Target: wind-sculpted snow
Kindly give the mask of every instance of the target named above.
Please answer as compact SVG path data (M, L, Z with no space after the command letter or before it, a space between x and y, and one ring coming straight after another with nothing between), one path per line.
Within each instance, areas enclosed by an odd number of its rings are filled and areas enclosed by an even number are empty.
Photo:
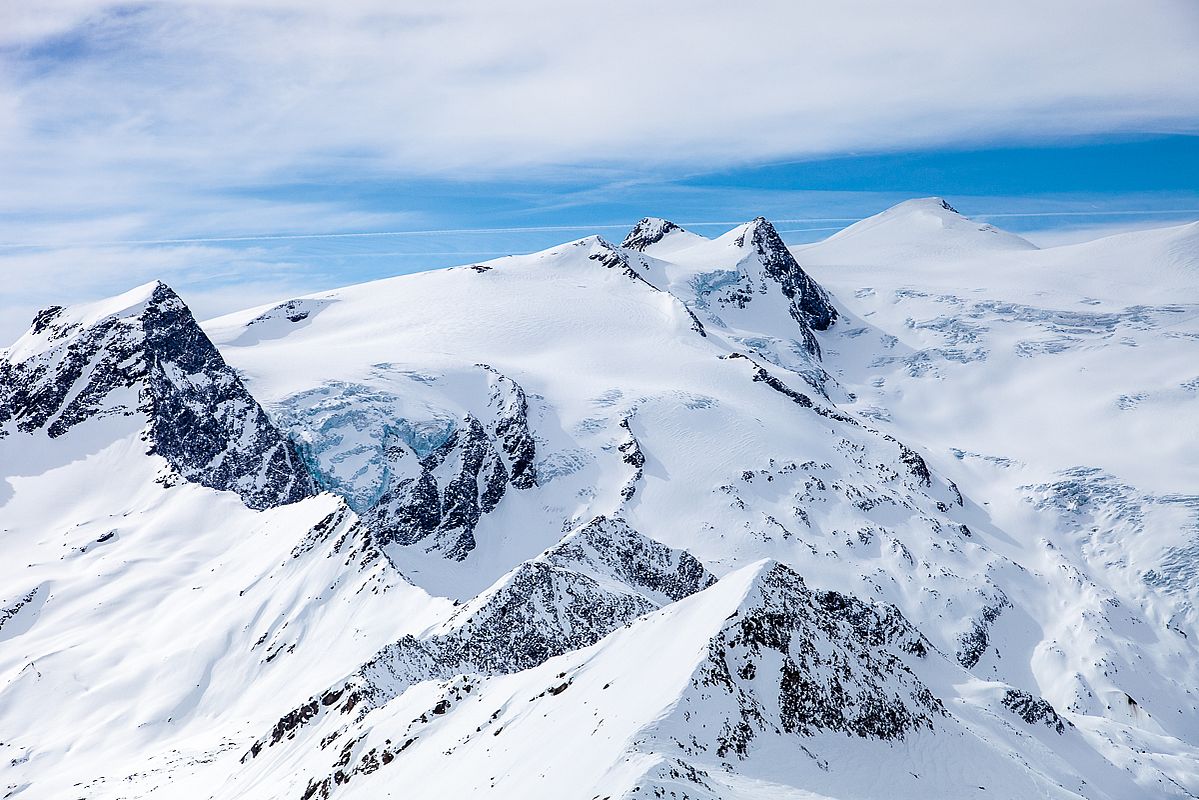
M313 483L293 444L275 427L194 320L186 304L166 285L157 282L113 301L111 310L49 308L38 315L31 330L0 361L0 437L9 431L28 435L40 430L53 439L89 420L117 416L145 418L143 437L151 454L163 457L178 477L217 489L237 492L248 506L259 509L301 499L314 493Z

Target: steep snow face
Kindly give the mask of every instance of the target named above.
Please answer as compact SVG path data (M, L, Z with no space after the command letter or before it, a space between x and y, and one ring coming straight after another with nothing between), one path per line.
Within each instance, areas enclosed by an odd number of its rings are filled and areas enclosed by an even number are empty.
M146 456L137 436L119 437L112 420L98 420L38 446L41 470L13 470L12 436L1 444L0 525L6 556L0 564L0 728L5 758L0 780L5 792L32 797L130 797L148 780L172 796L207 796L214 787L187 783L192 772L231 753L232 741L271 728L282 707L294 706L363 663L383 641L431 625L451 610L449 602L434 600L402 580L341 501L327 494L261 512L248 509L236 495L185 482L165 489L155 483L162 459Z
M138 385L102 395L63 436L22 432L14 415L0 444L0 530L13 557L1 565L0 740L13 749L5 791L109 797L626 797L760 798L971 797L1131 798L1199 794L1195 575L1196 465L1176 426L1191 425L1194 322L1195 226L1044 251L1017 245L938 204L920 201L881 215L883 222L788 254L769 223L758 219L711 241L654 219L639 224L622 247L593 236L546 251L295 298L209 322L203 327L327 493L260 513L197 482L155 483L167 459L146 452ZM114 317L139 319L154 288L61 317L72 336ZM53 343L25 338L6 354L13 364L49 357ZM212 362L175 360L174 387L204 382Z
M165 458L175 476L213 488L236 492L248 506L259 509L301 499L313 494L313 484L294 447L274 426L196 323L186 305L165 284L151 283L108 301L70 309L55 307L39 312L30 330L0 359L0 435L61 437L83 422L110 417L137 417L150 453Z

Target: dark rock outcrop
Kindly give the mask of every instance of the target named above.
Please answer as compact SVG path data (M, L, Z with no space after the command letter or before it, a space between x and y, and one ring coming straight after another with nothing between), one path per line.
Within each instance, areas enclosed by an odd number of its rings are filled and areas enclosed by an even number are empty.
M671 232L684 230L681 227L670 221L658 218L647 217L640 220L630 231L626 236L621 245L622 247L641 251L660 241Z
M716 579L695 557L639 534L624 519L599 516L566 536L561 542L530 561L521 564L423 638L406 636L383 648L344 683L283 716L268 737L250 750L250 755L293 735L297 729L328 708L346 715L357 709L360 714L386 703L420 680L447 679L463 673L487 675L508 674L535 667L552 657L590 645L639 616L712 586Z
M476 546L474 531L481 516L493 510L503 496L509 479L508 471L479 420L469 415L445 443L421 460L419 476L404 478L387 489L366 516L367 523L374 529L380 545L396 544L409 545L434 537L429 549L439 549L447 558L463 560Z
M442 444L419 460L419 472L396 477L364 517L380 545L426 543L428 551L438 551L448 558L461 561L476 547L475 530L482 516L494 511L510 486L522 491L538 485L535 469L536 444L528 423L528 399L518 383L486 365L478 365L492 374L489 407L493 417L487 424L469 413Z
M1064 734L1066 724L1048 701L1017 689L1008 689L1001 701L1002 705L1014 713L1029 725L1044 724L1060 734Z
M764 731L809 736L821 731L836 731L864 738L896 740L922 728L932 729L935 720L946 713L943 706L904 661L924 657L932 647L895 607L868 603L837 592L812 592L799 575L785 565L775 564L763 570L739 608L710 643L707 657L693 677L692 691L684 700L683 707L724 708L724 722L712 743L717 757L747 756L749 742Z
M994 595L981 609L978 616L970 621L969 629L958 637L958 649L955 655L959 664L966 669L970 669L977 665L990 644L990 631L992 626L1006 608L1011 607L1011 603L1003 593L996 588Z
M790 312L793 318L815 330L825 331L838 319L838 313L824 289L804 271L786 246L772 224L763 217L758 217L750 223L745 232L735 241L739 247L752 246L761 261L766 275L780 285L783 293L790 301Z
M293 502L315 493L314 484L293 444L272 422L206 336L183 301L166 284L157 283L129 296L130 305L94 317L54 307L37 314L30 332L0 362L0 429L29 434L42 431L51 438L59 438L87 420L116 416L144 416L147 425L142 434L151 454L163 457L177 476L216 489L237 492L248 506L258 509Z

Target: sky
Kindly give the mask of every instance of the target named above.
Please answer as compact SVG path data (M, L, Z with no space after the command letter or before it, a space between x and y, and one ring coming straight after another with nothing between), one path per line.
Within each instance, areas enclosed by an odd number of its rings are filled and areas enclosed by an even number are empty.
M202 317L369 279L536 250L596 232L617 240L640 216L664 216L711 235L762 213L792 242L815 241L906 198L939 195L969 215L1051 245L1142 227L1199 220L1199 5L1191 0L808 2L802 0L575 4L529 0L419 4L397 0L180 0L146 3L94 0L0 0L0 347L18 337L39 307L105 297L157 277L173 285Z

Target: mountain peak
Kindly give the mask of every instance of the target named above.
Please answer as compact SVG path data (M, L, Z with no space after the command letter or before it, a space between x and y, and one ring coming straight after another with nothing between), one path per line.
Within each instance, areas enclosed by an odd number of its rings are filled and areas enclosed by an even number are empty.
M764 217L759 216L726 235L733 237L733 243L736 247L750 249L754 251L767 277L781 285L784 296L791 301L791 317L816 330L827 330L837 319L838 313L825 291L804 271L771 222ZM813 339L808 349L813 349L815 343Z
M7 352L9 360L22 360L44 352L73 331L94 326L107 319L126 319L139 318L149 306L181 308L186 307L177 294L163 282L154 280L118 295L92 302L68 306L56 305L42 309L33 318L30 328Z
M746 247L747 243L756 247L761 254L769 252L779 252L787 250L786 246L772 223L763 216L759 216L737 228L739 232L735 239L735 244L740 247Z
M314 485L293 444L276 428L196 322L185 302L168 285L156 280L114 297L88 304L44 309L36 316L29 331L0 358L0 438L14 432L62 437L77 425L99 418L140 416L147 422L142 434L151 454L164 457L176 477L239 494L249 507L262 508L302 499L313 493Z
M893 207L893 209L909 208L913 210L920 210L929 211L933 213L946 213L955 215L960 217L964 215L943 198L938 196L932 196L923 198L916 198L902 202Z
M1018 250L1036 249L1035 245L1019 236L986 223L976 221L964 215L943 198L934 196L903 201L877 214L862 220L836 233L819 246L836 243L839 247L852 241L872 252L886 252L888 261L900 257L900 253L942 254L957 257L975 251Z
M654 217L645 217L634 226L626 236L622 243L622 247L643 251L648 247L659 242L672 233L685 231L682 227L668 220Z

